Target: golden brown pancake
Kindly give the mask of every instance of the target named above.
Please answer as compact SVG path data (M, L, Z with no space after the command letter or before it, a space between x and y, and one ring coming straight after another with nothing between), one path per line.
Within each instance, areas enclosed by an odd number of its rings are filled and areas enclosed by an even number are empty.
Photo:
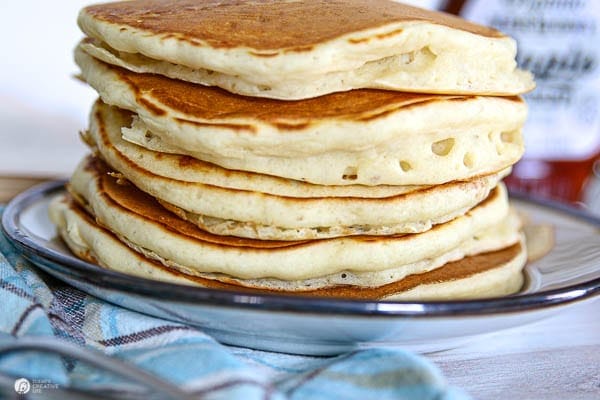
M83 9L78 20L80 27L92 40L81 43L80 49L99 59L138 72L152 72L205 85L218 86L239 94L288 100L312 98L329 93L367 87L416 92L516 95L533 88L532 76L515 68L515 42L494 29L476 25L447 14L423 10L392 1L378 0L325 1L321 0L283 1L271 0L255 2L230 1L180 2L142 0L96 5Z
M98 226L93 219L70 198L57 197L51 204L50 210L53 220L58 224L60 233L73 252L79 257L89 262L96 263L106 268L145 278L195 286L252 293L292 295L369 300L401 298L403 293L409 294L408 298L415 299L410 293L421 288L428 288L430 294L434 287L446 287L437 296L429 294L425 299L431 300L444 298L443 293L448 291L447 285L460 285L473 288L476 297L489 297L509 294L519 289L524 278L520 272L524 252L522 244L518 243L503 249L464 258L447 264L432 271L408 276L402 280L378 287L364 287L348 285L341 285L299 292L270 289L257 290L223 276L218 279L186 274L145 257L124 245L109 231ZM487 274L493 273L508 267L518 272L510 272L510 285L503 281L496 284L481 283L483 277ZM461 298L474 297L454 289L449 289L460 293Z
M509 171L475 178L468 181L456 181L434 186L384 186L368 187L359 185L339 186L321 186L248 172L229 170L188 157L151 151L121 139L121 128L131 125L131 113L97 102L90 116L90 130L82 135L92 149L115 170L143 191L155 197L167 208L211 233L271 240L293 240L325 238L360 234L379 235L424 232L434 224L443 223L463 214L485 198L489 193Z
M176 7L168 0L143 0L87 6L83 12L95 19L117 25L122 25L174 38L196 45L207 44L215 48L227 48L246 47L257 50L280 50L298 52L306 52L316 45L351 33L379 27L395 22L410 21L420 21L437 24L489 37L505 37L502 33L492 28L475 24L449 14L438 13L385 0L368 0L253 1L225 0L179 0ZM259 52L264 57L272 56L272 52Z
M519 97L449 96L422 95L388 91L362 90L338 93L307 100L287 102L238 96L215 88L208 88L152 74L137 74L99 61L79 51L76 57L86 81L97 90L105 103L136 113L132 126L122 130L124 139L149 149L161 152L186 155L230 169L248 171L324 185L432 185L494 173L513 165L523 154L521 131L528 109Z
M257 133L261 123L280 129L282 133L292 135L297 131L301 131L311 124L317 125L323 120L350 121L364 122L384 117L399 110L408 111L411 107L440 102L465 102L475 99L473 95L441 95L366 89L331 94L310 99L295 101L286 101L237 95L215 87L206 87L153 74L138 74L122 68L103 64L123 82L127 84L135 97L151 113L158 117L169 115L175 110L189 118L178 118L178 122L201 126L225 127L244 132ZM521 97L511 96L501 100L523 104ZM255 123L236 124L234 120L255 121Z
M500 32L446 14L427 11L386 0L204 0L134 0L88 6L79 13L78 23L85 35L74 54L84 80L97 90L103 102L95 104L89 131L81 135L96 154L81 161L68 183L69 195L53 200L48 212L66 243L79 257L128 274L171 282L243 291L371 300L431 300L492 297L513 293L521 287L526 254L520 218L509 206L505 185L497 182L523 154L521 131L528 110L519 95L533 89L532 75L516 68L516 42Z
M106 173L99 161L86 158L73 175L69 185L71 191L95 216L99 224L111 230L135 250L188 274L223 274L260 285L282 286L281 282L287 282L286 286L301 290L302 281L318 278L320 285L329 285L336 274L346 272L353 278L355 274L361 276L360 284L390 279L398 280L408 273L421 272L435 268L452 259L504 247L519 240L519 221L514 219L509 212L505 190L501 185L483 202L463 216L419 234L376 236L355 236L318 240L294 241L265 241L210 234L166 211L150 196Z

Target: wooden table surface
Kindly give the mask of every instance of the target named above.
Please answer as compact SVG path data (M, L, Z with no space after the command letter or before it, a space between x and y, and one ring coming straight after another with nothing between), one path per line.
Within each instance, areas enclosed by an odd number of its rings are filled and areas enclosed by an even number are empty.
M49 178L41 178L19 177L0 176L0 204L6 203L13 197L18 193L32 186L41 183Z
M428 357L439 366L450 383L467 391L476 399L487 400L497 399L576 400L600 400L600 302L598 297L566 308L550 318L531 324L478 337L471 342L456 349L429 355Z
M463 389L472 395L474 399L485 399L594 400L600 399L600 300L600 295L594 299L578 303L561 311L552 317L536 323L475 338L467 344L452 350L426 355L429 359L439 366L449 383ZM18 192L45 180L37 178L0 177L0 203L5 203Z

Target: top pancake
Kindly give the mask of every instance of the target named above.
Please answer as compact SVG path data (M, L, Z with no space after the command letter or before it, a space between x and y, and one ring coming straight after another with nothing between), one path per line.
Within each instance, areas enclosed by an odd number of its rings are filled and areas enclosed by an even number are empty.
M532 89L533 83L530 75L516 69L514 41L495 30L470 23L449 15L419 9L387 0L355 0L335 1L315 0L293 1L185 1L143 0L94 5L83 9L78 20L81 29L95 41L87 42L85 50L97 58L139 72L154 72L207 85L216 85L240 94L283 99L298 99L357 88L379 88L420 92L513 95Z
M375 28L397 22L420 21L443 25L488 37L504 37L502 33L494 29L474 24L448 14L437 13L388 1L376 0L355 0L269 1L209 0L205 1L187 0L177 2L177 7L173 7L173 1L155 0L147 0L103 4L87 7L83 13L99 21L123 25L159 34L178 34L184 41L194 44L203 42L215 48L228 48L245 47L257 50L285 50L299 52L308 51L314 46L351 33ZM277 35L269 35L265 32L277 32Z

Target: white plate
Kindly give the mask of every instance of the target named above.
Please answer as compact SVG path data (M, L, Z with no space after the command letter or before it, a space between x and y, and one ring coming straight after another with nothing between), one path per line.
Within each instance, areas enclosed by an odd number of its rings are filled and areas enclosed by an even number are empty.
M565 206L513 199L518 208L528 214L534 222L548 223L555 226L556 242L552 251L542 259L526 266L527 283L520 293L509 297L481 300L434 302L388 302L340 300L251 294L170 284L138 278L107 270L75 258L56 236L56 231L46 215L49 199L61 191L64 182L54 182L33 188L14 199L5 210L2 221L3 229L12 242L23 251L24 256L42 269L73 286L98 297L133 310L199 327L221 342L259 349L300 354L336 354L354 349L375 346L398 346L420 352L429 352L456 347L473 336L521 325L547 317L577 301L588 299L600 293L600 220Z

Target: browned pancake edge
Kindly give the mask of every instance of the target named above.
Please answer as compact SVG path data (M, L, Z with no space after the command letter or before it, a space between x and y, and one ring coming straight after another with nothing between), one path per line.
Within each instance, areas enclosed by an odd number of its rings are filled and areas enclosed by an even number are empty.
M498 38L505 36L499 31L469 22L449 14L425 10L386 0L319 0L289 1L269 0L259 1L221 0L182 0L175 2L168 0L145 0L100 4L84 8L85 13L97 20L111 24L122 25L121 31L125 32L128 28L145 31L158 35L163 39L174 39L200 46L208 45L215 48L248 48L256 50L258 56L268 57L277 55L281 51L303 52L312 50L316 45L352 33L380 27L391 23L416 21L441 25L487 37ZM367 38L347 39L352 44L373 41L401 33L401 30Z

